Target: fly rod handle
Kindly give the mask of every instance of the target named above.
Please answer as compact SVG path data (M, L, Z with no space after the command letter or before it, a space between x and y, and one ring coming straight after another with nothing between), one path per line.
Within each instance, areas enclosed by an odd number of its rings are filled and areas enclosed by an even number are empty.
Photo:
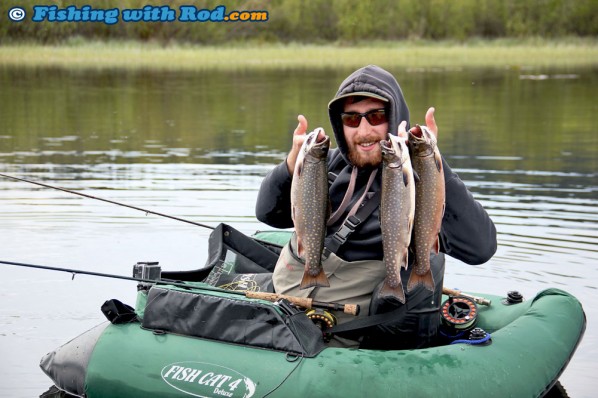
M486 306L490 306L491 304L491 300L481 297L479 297L467 294L462 292L458 290L452 289L445 287L443 287L442 292L443 294L453 296L461 296L466 297L471 299L478 304Z
M360 306L357 304L344 304L332 302L325 302L313 301L312 305L314 307L326 309L336 311L342 311L347 314L357 316L360 310Z
M342 311L345 313L356 316L360 309L358 304L345 304L322 302L315 301L310 298L305 298L290 296L274 293L260 292L246 291L245 293L246 297L264 300L274 302L281 299L285 299L296 305L307 309L318 308L322 308L331 310Z
M442 289L442 293L446 295L455 296L461 295L461 293L459 290L447 288L448 287L443 287Z
M345 304L344 307L343 311L344 313L356 316L359 314L360 308L358 304Z
M304 308L311 309L313 305L313 300L310 298L303 298L291 296L284 295L275 293L246 291L245 294L248 298L260 299L268 301L274 302L281 299L285 299L292 303L296 305Z

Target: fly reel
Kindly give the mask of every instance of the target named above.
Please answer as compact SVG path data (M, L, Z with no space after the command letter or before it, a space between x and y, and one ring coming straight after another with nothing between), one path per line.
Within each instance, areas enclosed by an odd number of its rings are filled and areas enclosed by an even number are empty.
M337 321L336 317L330 312L322 309L317 308L306 311L306 315L322 332L324 340L328 342L332 336L329 332L326 331L336 325Z
M478 312L476 303L469 298L461 296L449 297L443 304L441 308L441 319L443 324L450 329L457 332L467 331L473 328L477 320L477 316Z

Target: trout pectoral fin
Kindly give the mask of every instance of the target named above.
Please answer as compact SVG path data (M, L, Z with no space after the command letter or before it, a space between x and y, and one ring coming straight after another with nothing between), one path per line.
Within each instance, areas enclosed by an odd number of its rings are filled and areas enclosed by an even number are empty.
M412 271L407 286L407 292L412 292L417 286L423 285L427 290L434 291L434 287L435 285L434 281L433 276L430 270L422 275L418 275L415 271Z
M440 250L439 236L437 235L436 239L432 247L432 250L434 254L438 254Z
M297 255L300 259L304 259L304 250L302 242L302 240L297 235Z
M439 172L443 172L442 160L440 155L437 150L434 153L434 158L436 166Z
M306 289L312 287L329 287L330 284L326 275L323 269L315 276L311 276L307 270L304 272L302 280L300 284L300 289Z
M397 287L393 288L385 281L383 285L378 294L378 297L383 298L393 298L397 300L403 304L406 302L404 289L400 282Z
M403 252L401 260L401 264L404 269L407 269L409 264L408 259L408 252L409 252L408 248L405 248L404 252Z
M303 170L303 162L297 162L295 166L296 168L296 175L299 177L301 177Z
M403 182L405 187L407 187L409 184L409 178L410 174L406 169L404 166L402 169Z
M413 169L413 174L415 183L419 183L420 182L420 178L418 173L414 170Z

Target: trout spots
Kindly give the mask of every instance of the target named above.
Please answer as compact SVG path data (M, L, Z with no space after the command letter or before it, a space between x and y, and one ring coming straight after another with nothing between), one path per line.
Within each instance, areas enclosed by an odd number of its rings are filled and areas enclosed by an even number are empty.
M406 290L411 291L422 284L429 291L434 291L434 282L430 267L430 253L438 254L439 246L439 235L445 204L445 184L441 156L436 144L436 138L426 127L418 125L409 131L409 142L412 153L412 161L414 172L418 174L419 180L417 187L415 201L416 205L414 223L414 242L415 262Z
M386 276L382 288L376 292L377 297L386 298L393 298L405 304L405 297L400 274L401 269L408 266L408 259L406 255L410 244L415 205L415 188L413 172L409 152L404 142L397 137L390 136L390 141L384 141L380 142L383 152L383 160L380 217L383 245L384 261L386 269Z
M329 137L325 135L322 129L316 129L307 136L301 149L295 165L295 172L293 176L291 188L291 203L293 210L293 219L297 240L300 244L298 248L297 254L305 263L305 269L303 278L299 288L303 289L314 286L330 286L327 278L322 269L321 260L326 230L326 224L329 212L328 183L327 165L326 161L330 142ZM319 140L318 136L324 136Z

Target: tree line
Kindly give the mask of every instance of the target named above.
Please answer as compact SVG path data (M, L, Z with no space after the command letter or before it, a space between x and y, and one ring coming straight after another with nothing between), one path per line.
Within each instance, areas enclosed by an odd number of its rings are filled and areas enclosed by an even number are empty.
M472 37L488 38L519 38L534 37L557 38L569 36L594 37L598 34L598 0L354 0L243 0L239 1L209 0L101 0L10 0L0 2L0 43L21 42L59 43L77 37L98 40L133 40L206 44L219 44L242 41L284 43L350 43L375 40L432 39L464 40ZM62 9L72 5L79 8L87 5L97 9L142 9L145 5L168 6L177 12L181 6L192 5L199 10L213 10L224 4L226 11L267 11L268 20L259 22L124 22L120 20L114 24L95 22L72 22L32 21L33 7L44 4ZM27 17L19 22L11 22L7 17L9 10L17 5L25 9Z

